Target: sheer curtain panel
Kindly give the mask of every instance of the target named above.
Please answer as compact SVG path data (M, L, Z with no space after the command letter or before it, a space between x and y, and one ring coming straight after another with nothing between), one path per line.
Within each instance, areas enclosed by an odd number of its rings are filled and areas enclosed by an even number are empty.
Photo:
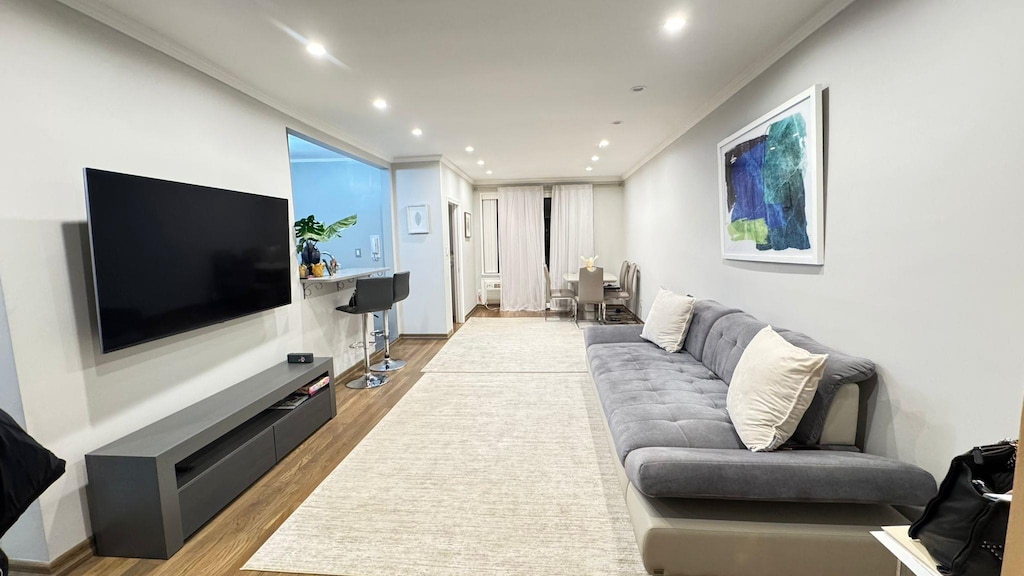
M568 288L564 278L565 273L578 271L583 264L581 257L594 257L594 227L593 188L590 183L580 185L557 185L553 187L551 207L551 217L550 268L552 288ZM614 268L613 263L604 262L605 268Z
M518 187L499 187L498 218L501 287L501 309L509 311L539 311L544 309L545 285L543 277L544 253L544 198L542 186L522 186Z

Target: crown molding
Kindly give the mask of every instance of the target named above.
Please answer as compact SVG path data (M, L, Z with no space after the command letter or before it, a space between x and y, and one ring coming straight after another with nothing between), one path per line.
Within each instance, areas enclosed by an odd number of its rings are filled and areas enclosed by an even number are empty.
M436 162L440 163L443 159L443 155L425 155L396 157L392 161L392 165L413 164L432 162Z
M476 184L476 180L444 155L421 155L417 156L396 157L391 164L397 167L404 165L437 162L447 167L472 185Z
M366 156L376 162L391 163L391 156L347 133L336 126L317 117L303 113L291 106L283 103L258 89L220 66L160 33L99 2L88 0L57 0L61 3L174 59L242 93L247 95L287 116L318 130L356 149L352 153Z
M533 185L540 185L547 186L571 184L614 185L623 185L623 179L613 176L596 176L583 178L575 177L547 178L511 179L499 179L477 180L475 187L478 190L483 189L496 188L500 186Z
M623 175L621 179L626 180L723 104L826 23L856 0L834 0L816 13L783 42L743 72L700 109L693 119L647 154Z
M476 180L467 173L448 158L442 155L441 162L458 175L465 180L471 185L475 185Z

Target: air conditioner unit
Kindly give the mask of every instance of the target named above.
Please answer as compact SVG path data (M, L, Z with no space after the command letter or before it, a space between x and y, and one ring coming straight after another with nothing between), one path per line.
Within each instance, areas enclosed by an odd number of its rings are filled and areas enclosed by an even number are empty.
M494 279L484 278L482 281L481 292L483 303L487 305L500 303L501 295L501 283L500 279Z

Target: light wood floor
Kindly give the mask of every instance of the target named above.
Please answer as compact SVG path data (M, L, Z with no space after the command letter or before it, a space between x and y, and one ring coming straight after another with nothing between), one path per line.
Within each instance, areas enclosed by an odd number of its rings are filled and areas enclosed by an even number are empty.
M386 386L370 390L350 390L343 385L354 373L338 378L337 396L338 414L192 537L176 555L167 561L100 557L93 557L70 572L67 576L153 576L176 575L217 576L221 575L280 576L280 573L239 572L240 568L360 441L387 413L421 377L421 370L446 342L446 340L399 340L392 348L392 357L407 360L408 366L395 374Z

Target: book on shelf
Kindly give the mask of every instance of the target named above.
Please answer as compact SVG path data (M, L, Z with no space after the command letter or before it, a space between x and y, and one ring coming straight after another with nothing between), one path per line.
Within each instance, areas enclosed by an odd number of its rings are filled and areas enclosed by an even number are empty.
M293 393L288 397L276 403L271 407L272 409L289 410L295 409L309 398L309 396L303 394Z
M304 394L308 396L312 396L325 387L330 383L330 376L324 376L324 377L299 388L297 392Z

